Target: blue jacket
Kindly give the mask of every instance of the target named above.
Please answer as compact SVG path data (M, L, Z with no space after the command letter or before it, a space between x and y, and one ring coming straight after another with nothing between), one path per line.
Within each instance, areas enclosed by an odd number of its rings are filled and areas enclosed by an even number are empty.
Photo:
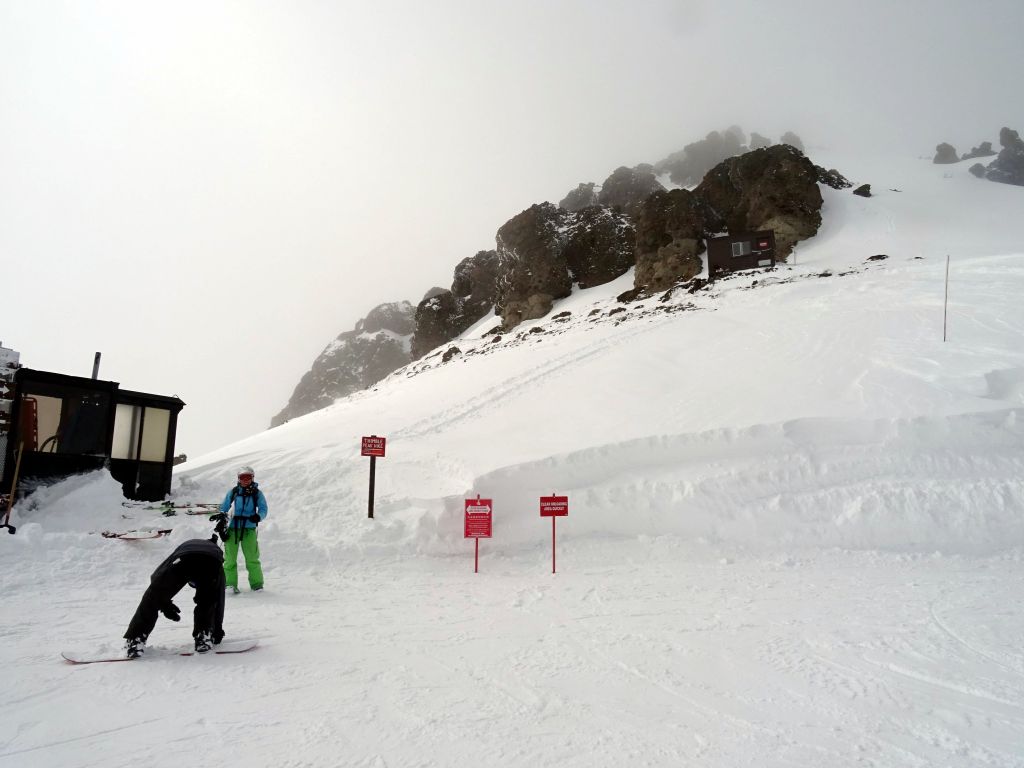
M253 480L247 493L240 484L228 491L220 507L221 512L226 513L234 506L230 524L230 528L243 528L251 529L256 527L258 523L266 518L268 511L268 506L264 494L260 491L257 483Z

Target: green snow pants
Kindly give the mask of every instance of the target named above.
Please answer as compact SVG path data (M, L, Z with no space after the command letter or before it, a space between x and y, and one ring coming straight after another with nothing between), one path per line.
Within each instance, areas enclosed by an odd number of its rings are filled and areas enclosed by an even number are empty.
M243 554L250 588L257 589L263 587L263 575L259 555L257 528L243 529L229 529L228 536L224 546L224 568L226 587L238 587L238 575L237 562L238 550L240 544Z

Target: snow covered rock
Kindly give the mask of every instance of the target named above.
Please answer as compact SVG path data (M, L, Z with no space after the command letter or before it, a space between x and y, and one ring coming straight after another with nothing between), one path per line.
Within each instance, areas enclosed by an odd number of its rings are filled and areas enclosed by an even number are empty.
M687 280L700 273L702 266L700 255L705 249L703 238L705 222L708 214L701 198L688 190L673 190L652 194L638 211L636 229L636 269L634 279L635 287L656 291L665 290L680 280Z
M785 261L797 242L814 236L821 225L821 211L823 200L818 184L818 169L802 152L787 143L758 150L724 161L709 172L694 192L707 202L712 218L705 221L705 232L727 231L739 233L770 229L775 231L777 260Z
M1018 132L1007 127L1003 127L1000 132L1000 143L1003 148L996 159L988 167L986 177L990 180L1008 184L1024 186L1024 141L1020 137Z
M569 214L548 202L531 206L502 225L496 234L498 261L496 307L506 329L514 327L522 321L541 317L549 312L555 299L567 297L571 292L572 280L563 253Z
M293 418L329 406L335 400L371 386L411 360L410 343L414 327L414 309L408 301L382 304L375 308L350 331L342 333L324 349L296 387L286 407L271 420L271 428Z

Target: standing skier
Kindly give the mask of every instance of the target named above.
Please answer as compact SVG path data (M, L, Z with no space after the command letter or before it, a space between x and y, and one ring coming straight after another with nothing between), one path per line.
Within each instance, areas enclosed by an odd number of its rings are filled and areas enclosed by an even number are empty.
M224 586L223 556L214 536L209 539L192 539L181 544L156 569L125 634L127 658L136 658L143 654L146 642L156 623L159 612L172 621L180 621L180 610L171 600L187 583L196 589L193 634L196 652L205 653L223 640Z
M243 553L250 588L256 592L263 588L263 576L259 554L257 526L266 517L268 510L266 498L254 480L254 470L249 466L243 466L238 470L237 485L228 492L220 508L222 513L226 514L234 506L229 525L225 547L224 573L227 586L231 587L235 594L239 593L238 584L237 557L239 545Z

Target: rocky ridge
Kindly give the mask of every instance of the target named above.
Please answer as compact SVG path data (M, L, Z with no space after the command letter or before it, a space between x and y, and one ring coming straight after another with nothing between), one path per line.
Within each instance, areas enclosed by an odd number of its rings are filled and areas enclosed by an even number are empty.
M819 182L841 190L852 185L838 171L821 169L803 155L800 138L789 132L782 137L788 141L777 144L753 132L749 142L741 129L736 126L714 133L655 164L616 168L602 184L581 183L557 204L537 203L508 220L496 231L496 247L462 260L455 268L450 289L431 288L415 308L408 301L382 305L329 345L299 382L287 406L273 418L271 427L330 404L336 399L368 387L412 361L427 357L494 311L496 327L507 334L522 322L547 316L556 301L569 295L576 284L583 289L612 281L635 267L633 297L649 296L692 281L701 271L706 238L725 231L776 230L777 256L783 263L796 243L815 234L821 223ZM692 189L668 189L658 180L668 175L670 184L698 184ZM462 351L452 347L443 354L454 360Z

